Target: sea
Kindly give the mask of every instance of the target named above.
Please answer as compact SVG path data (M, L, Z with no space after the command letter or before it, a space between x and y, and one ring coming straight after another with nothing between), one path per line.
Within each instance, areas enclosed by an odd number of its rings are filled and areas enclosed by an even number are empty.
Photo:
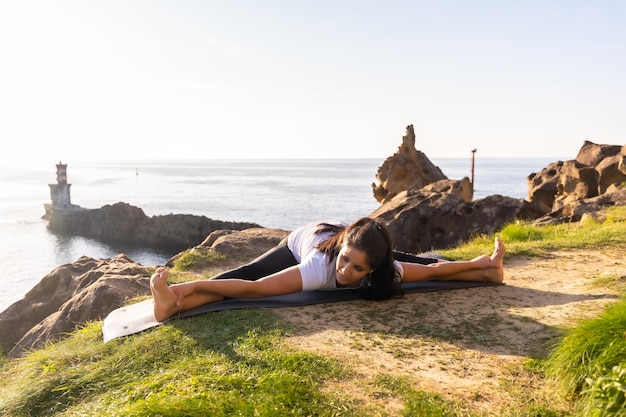
M373 196L372 188L378 169L384 161L380 159L307 159L197 160L50 161L31 163L3 161L0 167L0 312L19 300L45 276L59 266L76 261L79 257L112 258L123 252L136 262L146 266L162 265L175 254L151 249L126 247L77 236L60 236L50 232L44 219L44 204L51 201L49 184L56 184L56 163L66 163L72 203L87 208L99 208L105 205L123 202L141 208L147 216L174 214L202 215L215 220L251 222L267 227L291 230L310 221L335 220L350 222L375 210L380 205ZM517 198L528 198L527 176L542 169L561 158L478 158L474 160L474 199L496 194ZM451 179L472 178L472 158L429 158Z

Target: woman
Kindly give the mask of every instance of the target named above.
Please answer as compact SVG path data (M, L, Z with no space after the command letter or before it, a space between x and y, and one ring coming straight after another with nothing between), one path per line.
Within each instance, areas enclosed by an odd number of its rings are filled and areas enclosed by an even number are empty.
M503 282L503 261L505 249L500 239L496 238L494 253L490 256L483 255L468 261L440 261L393 251L392 240L385 226L378 220L365 217L348 226L340 223L325 222L308 224L295 230L277 246L250 263L207 280L195 281L167 286L168 270L160 267L151 278L151 289L154 301L155 320L162 321L176 314L204 304L230 298L259 298L312 290L333 290L343 288L357 288L366 299L383 300L399 294L399 282L438 280L487 281Z

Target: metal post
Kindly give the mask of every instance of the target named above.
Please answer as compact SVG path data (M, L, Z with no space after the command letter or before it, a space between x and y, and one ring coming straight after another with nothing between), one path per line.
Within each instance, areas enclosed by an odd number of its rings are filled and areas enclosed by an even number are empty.
M475 147L471 152L472 152L471 174L471 180L472 194L474 190L474 176L475 158L475 154L477 150Z

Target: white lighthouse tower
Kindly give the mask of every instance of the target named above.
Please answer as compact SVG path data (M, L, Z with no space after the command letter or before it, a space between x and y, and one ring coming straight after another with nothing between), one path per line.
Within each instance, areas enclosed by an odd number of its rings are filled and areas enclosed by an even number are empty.
M72 207L71 201L70 188L71 184L68 184L67 179L67 165L60 162L56 165L57 169L57 184L49 184L51 194L52 206L53 209L66 209Z
M49 203L44 204L45 210L46 212L43 218L51 220L55 213L56 214L66 213L70 211L85 210L81 207L71 203L70 186L72 185L67 182L67 165L60 162L56 165L57 169L57 184L49 184L51 196L51 204Z

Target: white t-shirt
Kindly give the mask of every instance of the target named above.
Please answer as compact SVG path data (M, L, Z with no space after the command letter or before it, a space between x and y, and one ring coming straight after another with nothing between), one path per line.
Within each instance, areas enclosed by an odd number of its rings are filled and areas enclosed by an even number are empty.
M336 282L335 259L331 259L327 256L317 250L316 246L321 242L332 236L333 232L327 232L315 234L321 222L315 222L303 226L293 231L288 235L287 244L299 265L299 269L302 277L302 290L337 289ZM336 225L344 225L340 222L332 222L330 221L325 223Z
M312 290L337 289L336 278L336 258L331 259L326 255L320 252L316 249L317 245L321 242L332 236L333 232L327 232L316 234L315 233L321 223L328 223L334 225L345 225L345 223L332 221L318 222L308 224L296 229L289 234L287 240L287 245L293 254L299 265L299 268L302 279L302 291ZM394 261L394 265L396 269L396 281L401 282L403 274L403 269L399 262Z

